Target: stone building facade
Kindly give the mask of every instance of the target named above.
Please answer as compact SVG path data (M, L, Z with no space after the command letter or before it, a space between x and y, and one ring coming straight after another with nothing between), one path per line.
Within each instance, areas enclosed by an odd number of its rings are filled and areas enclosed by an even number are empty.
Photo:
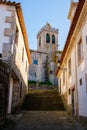
M20 4L20 3L13 2L9 1L8 2L5 0L6 1L2 1L4 0L0 1L0 59L1 59L6 63L9 65L10 69L9 80L8 95L7 99L8 98L7 112L10 113L16 111L21 104L26 93L27 93L28 87L28 75L30 60L30 53L28 44L28 40L27 36L26 29L23 16L22 10Z
M87 123L87 1L85 0L79 0L79 2L73 2L72 0L68 17L69 18L71 23L70 30L68 34L63 52L61 58L60 66L57 71L57 75L59 82L59 90L60 92L66 107L69 112L80 119L85 123Z
M42 52L33 50L30 50L31 55L32 59L32 64L30 65L29 74L30 72L29 79L29 80L36 81L40 81L45 82L45 66L47 53Z
M29 80L33 80L38 81L36 80L42 81L44 82L49 80L53 85L57 85L57 79L55 73L56 73L57 65L58 49L58 29L53 28L49 23L46 23L46 25L42 27L40 31L38 32L37 37L37 50L32 50L30 51L31 53L32 64L30 65Z

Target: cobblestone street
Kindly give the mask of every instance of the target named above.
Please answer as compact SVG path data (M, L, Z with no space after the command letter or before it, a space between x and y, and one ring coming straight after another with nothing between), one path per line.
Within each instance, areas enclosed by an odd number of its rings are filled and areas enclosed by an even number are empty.
M85 130L82 126L71 117L64 111L23 111L23 115L22 117L17 124L13 130Z

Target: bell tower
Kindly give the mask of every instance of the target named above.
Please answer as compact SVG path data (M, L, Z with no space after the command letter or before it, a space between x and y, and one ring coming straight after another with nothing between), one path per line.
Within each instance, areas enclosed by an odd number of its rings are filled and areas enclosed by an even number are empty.
M49 80L53 83L51 84L56 84L54 83L55 81L55 76L56 78L55 74L57 66L56 63L57 65L56 60L56 53L58 50L58 29L53 28L48 22L47 22L45 26L44 25L38 33L37 36L37 51L47 53L48 69L47 69L49 74L48 74L49 76Z
M58 44L58 29L52 28L51 25L47 22L45 26L44 25L38 33L37 36L37 50L40 51L47 52L52 48L50 47L54 46L56 47Z
M49 56L50 60L53 60L53 55L54 57L55 52L58 48L58 29L52 28L50 24L47 22L45 26L44 25L38 33L37 36L37 50L43 52L48 53L48 58Z

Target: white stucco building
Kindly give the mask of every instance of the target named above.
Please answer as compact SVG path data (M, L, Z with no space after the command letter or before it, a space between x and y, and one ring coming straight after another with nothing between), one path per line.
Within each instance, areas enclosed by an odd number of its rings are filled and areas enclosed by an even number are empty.
M23 16L22 10L20 4L20 3L13 2L9 1L0 1L0 58L7 63L10 67L10 72L8 94L8 104L7 109L8 113L12 113L11 112L16 110L19 105L20 107L22 100L23 102L23 98L27 91L28 87L28 75L30 60L30 53L28 44L28 40L27 36L26 29Z
M66 107L69 112L73 115L80 118L81 119L85 122L87 121L87 0L79 0L79 2L73 2L72 0L70 7L68 18L69 18L71 23L70 28L66 41L62 55L61 59L60 66L57 71L57 75L59 83L59 90L60 92Z

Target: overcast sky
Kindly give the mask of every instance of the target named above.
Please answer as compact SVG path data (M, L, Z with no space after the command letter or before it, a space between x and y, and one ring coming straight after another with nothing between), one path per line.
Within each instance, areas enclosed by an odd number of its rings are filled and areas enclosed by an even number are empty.
M37 34L42 27L48 22L52 27L58 29L59 31L58 37L58 41L60 46L59 45L59 49L63 49L67 36L69 29L70 23L67 17L68 17L69 7L70 9L70 4L71 0L15 0L16 1L16 2L20 2L21 4L21 5L23 12L26 28L28 37L29 45L31 49L37 49ZM11 1L15 1L13 0L11 0ZM73 0L76 1L78 0Z

